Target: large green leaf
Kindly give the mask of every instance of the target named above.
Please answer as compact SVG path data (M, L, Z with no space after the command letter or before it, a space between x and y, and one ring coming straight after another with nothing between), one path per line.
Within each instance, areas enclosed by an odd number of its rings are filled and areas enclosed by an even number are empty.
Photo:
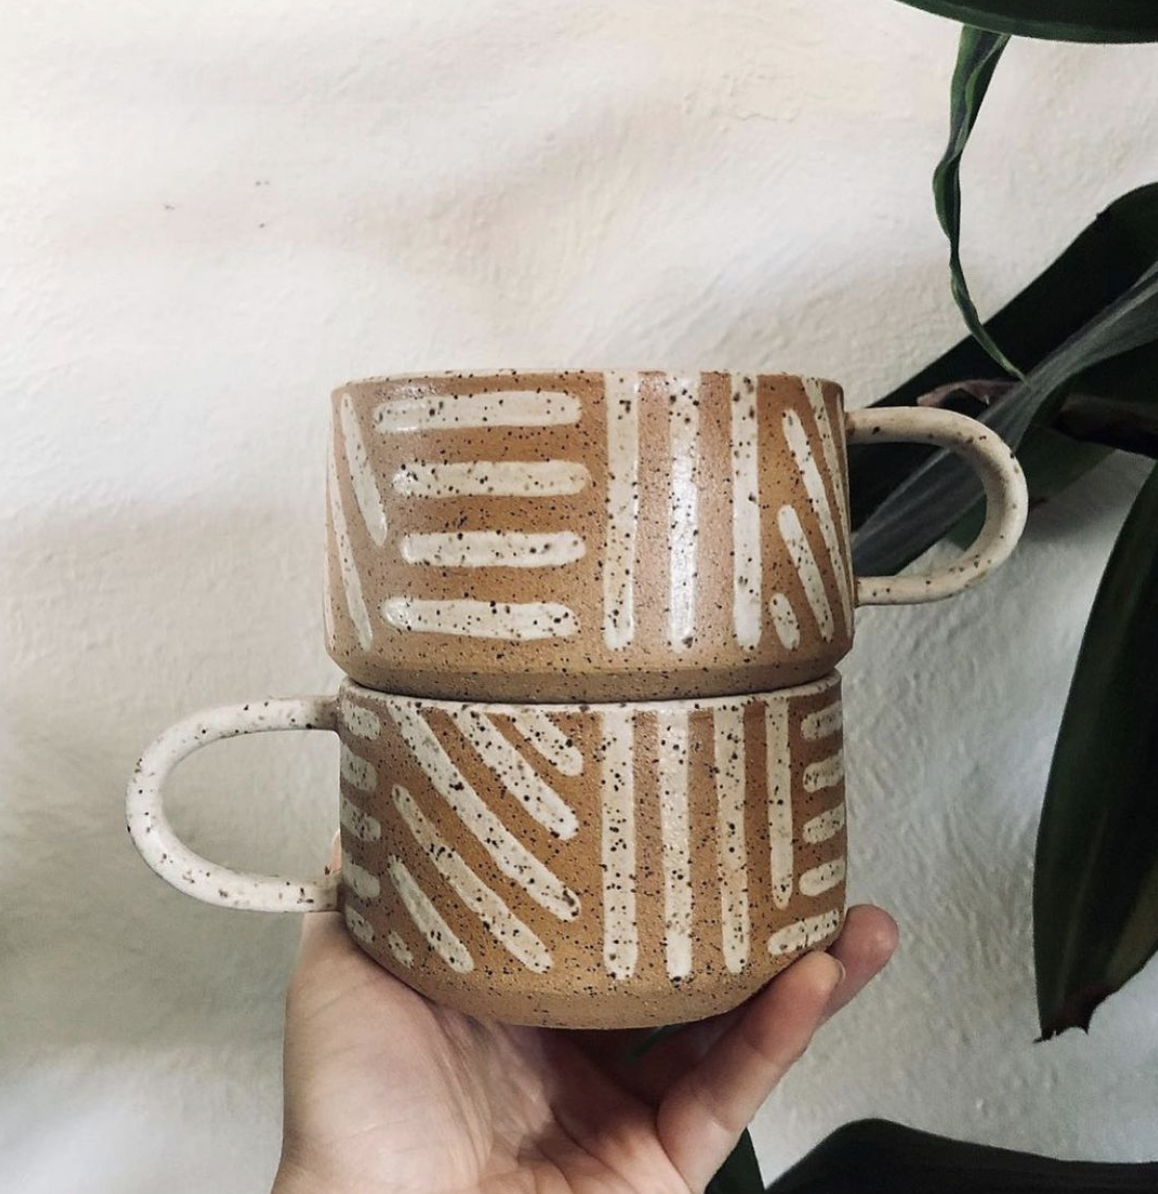
M1094 1008L1138 971L1158 948L1158 547L1158 470L1156 466L1137 498L1109 559L1085 632L1053 760L1038 839L1034 884L1034 936L1039 1010L1043 1036L1048 1037L1069 1027L1087 1027Z
M1100 43L1105 42L1148 42L1158 40L1158 7L1150 0L903 0L912 6L962 23L997 32L1046 39Z
M764 1194L764 1186L750 1133L746 1129L724 1164L708 1184L705 1194Z
M961 211L960 169L962 156L994 72L1009 39L1007 35L977 29L967 25L962 28L956 65L951 84L950 134L947 147L934 172L933 189L938 219L949 241L951 286L954 298L971 332L999 366L1008 373L1020 377L1020 371L1005 355L983 325L965 281L960 255Z
M952 1140L882 1120L864 1120L841 1127L768 1188L768 1194L1124 1194L1131 1191L1152 1194L1158 1187L1158 1164L1098 1163L1056 1160L1036 1155Z
M1158 257L1158 184L1151 184L1122 196L1096 217L1051 265L986 324L992 335L1026 366L1033 368L1135 281ZM860 527L881 502L934 452L919 445L887 444L849 447L853 527ZM913 405L922 395L968 379L1003 376L971 335L873 405L890 406ZM1082 373L1074 382L1082 394L1111 399L1127 398L1140 403L1158 400L1158 347L1144 348ZM1043 500L1058 491L1058 478L1075 478L1102 457L1061 436L1038 443L1040 429L1034 426L1027 435L1020 453L1032 500ZM984 408L964 392L944 405L977 416Z
M1035 415L1049 422L1067 388L1080 374L1106 361L1158 341L1158 265L1154 266L1072 337L1042 360L1026 377L981 414L979 419L998 433L1016 449ZM896 571L945 535L975 502L979 484L971 471L953 454L939 451L910 474L878 507L854 535L854 558L858 572L877 575Z

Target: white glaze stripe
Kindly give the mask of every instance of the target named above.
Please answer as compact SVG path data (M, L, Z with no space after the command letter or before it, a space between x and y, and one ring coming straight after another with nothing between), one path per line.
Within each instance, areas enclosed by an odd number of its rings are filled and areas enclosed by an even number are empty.
M692 964L692 923L693 901L689 840L688 786L688 715L686 711L661 709L655 713L659 751L658 775L665 895L665 957L668 976L674 980L690 975Z
M803 737L810 740L818 740L832 735L841 729L842 713L842 701L838 701L814 713L807 715L802 719L801 728Z
M549 391L496 391L454 396L433 394L398 397L383 403L374 410L374 425L379 432L390 434L435 430L451 430L517 426L544 426L576 423L580 417L581 405L577 397L568 393Z
M489 717L468 707L458 706L448 708L448 717L504 787L534 820L560 838L568 839L578 831L578 821L573 811L527 762Z
M341 701L341 716L343 724L350 732L359 737L369 740L374 740L378 738L381 728L380 718L371 710L358 705L343 697Z
M828 840L837 835L844 826L846 814L845 805L842 803L814 817L805 823L802 829L802 836L804 841L810 844L817 844Z
M584 763L582 754L565 732L559 728L545 711L531 706L523 706L516 711L512 710L505 715L513 727L536 751L562 774L569 777L575 777L583 773Z
M808 495L810 505L814 513L835 574L846 628L851 628L852 622L850 590L845 563L845 552L836 530L826 489L801 420L795 410L786 410L782 422L785 437Z
M770 873L773 905L777 908L787 908L792 894L794 870L793 833L791 791L791 765L788 710L786 701L771 699L765 705L766 764L770 857Z
M348 852L343 849L341 857L341 876L346 885L361 899L369 901L377 898L380 893L380 883L378 877L355 862Z
M384 619L397 629L417 633L435 633L516 641L528 641L575 636L579 630L579 622L573 611L565 605L545 602L501 603L468 599L428 600L394 597L383 602L381 612Z
M391 879L395 889L416 927L434 950L450 968L460 973L469 973L474 967L473 959L466 947L450 928L400 859L392 855L388 862Z
M480 496L513 496L520 497L565 496L579 493L590 484L588 468L581 462L553 459L542 461L477 461L441 463L417 461L403 464L392 479L393 489L402 495L429 498Z
M607 374L605 380L605 402L608 448L608 482L605 556L603 570L604 604L604 641L610 649L621 649L631 643L634 633L634 568L639 499L639 430L638 426L639 376Z
M826 641L831 640L834 630L834 619L822 576L795 509L789 505L783 505L778 512L778 529L791 558L822 637Z
M810 403L816 423L826 467L831 478L836 499L837 515L841 533L841 545L847 545L850 540L847 497L841 455L837 450L828 409L824 396L822 383L816 378L804 378L803 387ZM841 560L851 568L850 552L842 550Z
M802 873L799 880L799 887L802 894L812 898L832 889L844 880L846 867L844 858L839 858L818 865Z
M405 788L395 784L393 791L394 804L407 827L434 867L464 903L474 912L490 935L528 969L536 973L544 973L551 968L552 959L546 946L475 873L442 837Z
M537 902L561 920L573 920L579 913L579 898L513 836L483 801L455 766L430 727L411 702L403 698L386 698L387 708L410 752L434 788L486 849L502 873L523 889Z
M601 786L601 846L603 901L603 957L605 968L613 979L624 980L633 974L637 960L638 944L635 904L636 864L635 859L633 718L623 716L622 708L603 714L603 740Z
M727 968L734 973L741 971L747 963L749 951L749 913L747 889L747 864L744 820L746 797L744 717L745 705L720 706L713 713L714 754L717 800L717 858L720 889L722 947Z
M769 952L778 956L793 953L807 948L821 941L838 928L842 919L842 912L834 910L820 915L803 919L787 926L772 935L768 944Z
M777 635L782 645L788 650L794 650L800 643L800 632L798 618L787 596L780 592L774 592L770 598L769 609Z
M677 653L689 646L695 630L695 599L697 584L699 407L700 381L698 375L694 377L669 376L667 380L669 416L670 481L669 502L669 644Z
M344 443L346 459L354 495L368 533L375 544L380 547L385 544L388 531L387 516L362 437L352 398L347 394L342 397L339 409L339 415Z
M350 933L359 940L366 944L371 944L375 939L374 930L366 918L347 902L344 909L344 919Z
M399 934L394 930L390 930L387 936L387 944L396 960L402 965L409 968L413 965L413 953Z
M840 783L844 776L843 752L839 751L834 754L807 766L804 771L803 786L807 792L812 793L833 787Z
M408 564L469 568L492 567L541 568L562 566L579 560L585 554L585 542L581 537L570 532L541 533L490 530L470 532L440 532L407 534L401 540L400 555Z
M376 770L373 764L352 752L346 743L342 743L340 749L340 772L342 780L361 791L370 792L375 791L377 784Z
M373 629L363 595L361 579L356 566L343 507L334 455L330 453L328 481L331 521L334 533L336 552L346 600L347 611L355 630L362 651L369 650L373 640Z
M377 819L361 810L343 795L340 801L340 823L343 829L361 841L370 843L381 839L381 824Z
M742 647L755 647L760 642L762 626L762 575L756 392L755 379L739 374L732 375L731 438L733 552L733 614L736 639Z

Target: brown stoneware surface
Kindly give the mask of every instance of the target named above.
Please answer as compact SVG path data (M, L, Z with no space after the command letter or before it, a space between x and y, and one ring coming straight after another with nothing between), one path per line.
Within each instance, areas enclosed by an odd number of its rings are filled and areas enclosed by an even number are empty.
M383 379L349 384L335 392L328 503L327 641L331 657L355 680L384 691L453 699L541 701L662 699L761 691L809 681L829 672L851 646L854 590L849 561L842 395L837 384L788 376L707 373L511 373Z
M375 693L346 680L340 693L338 727L341 740L342 907L350 933L371 958L440 1004L510 1022L571 1027L645 1026L694 1020L736 1007L803 951L824 946L838 934L844 915L846 842L839 677L835 673L809 686L735 698L594 706L462 704Z

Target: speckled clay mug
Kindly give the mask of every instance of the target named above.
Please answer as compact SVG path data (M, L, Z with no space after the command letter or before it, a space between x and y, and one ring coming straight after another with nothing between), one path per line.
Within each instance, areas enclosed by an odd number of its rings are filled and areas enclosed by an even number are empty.
M378 690L452 699L537 701L666 699L771 690L827 675L851 646L856 605L930 602L979 582L1011 552L1023 527L1028 502L1019 466L1002 439L974 420L939 409L901 408L843 412L841 388L833 382L777 374L643 372L521 372L408 376L349 383L334 393L329 482L329 556L325 608L328 651L346 674ZM845 442L909 440L953 449L980 473L989 503L986 524L973 545L954 563L930 574L856 578L850 560Z
M128 822L135 844L151 867L177 889L215 905L267 911L342 909L351 936L377 962L438 1003L509 1022L574 1027L626 1027L681 1022L722 1012L742 1002L800 953L830 943L844 922L846 847L840 682L836 673L808 685L740 697L596 705L470 704L384 694L344 681L336 697L265 700L207 711L169 728L144 754L128 791ZM162 811L162 789L176 763L203 745L240 734L287 729L335 730L341 739L341 879L303 880L239 873L197 856L175 836Z

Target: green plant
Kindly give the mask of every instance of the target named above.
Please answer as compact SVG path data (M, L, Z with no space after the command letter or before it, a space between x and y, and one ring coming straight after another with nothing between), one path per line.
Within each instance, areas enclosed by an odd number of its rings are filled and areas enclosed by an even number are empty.
M1013 35L1085 42L1158 42L1158 2L1144 0L902 0L963 24L951 89L950 140L932 179L937 215L949 241L950 288L971 335L874 405L940 404L971 413L1000 433L1019 454L1036 505L1052 498L1115 450L1158 458L1158 183L1129 193L1105 210L1044 273L988 322L982 322L970 295L960 254L962 159L995 71ZM1036 852L1033 908L1037 995L1042 1038L1088 1024L1093 1011L1158 953L1158 688L1151 681L1158 667L1158 476L1156 465L1138 496L1109 561L1087 625L1048 780ZM966 1156L969 1147L877 1123L849 1126L774 1186L774 1190L1075 1190L1148 1189L1157 1182L1154 1166L1073 1167L997 1150ZM952 455L901 445L849 450L857 571L880 574L903 566L945 535L961 538L976 528L980 505L974 482ZM716 1194L761 1189L748 1134L710 1188ZM848 1166L857 1149L912 1161L911 1182L876 1185L862 1159Z

